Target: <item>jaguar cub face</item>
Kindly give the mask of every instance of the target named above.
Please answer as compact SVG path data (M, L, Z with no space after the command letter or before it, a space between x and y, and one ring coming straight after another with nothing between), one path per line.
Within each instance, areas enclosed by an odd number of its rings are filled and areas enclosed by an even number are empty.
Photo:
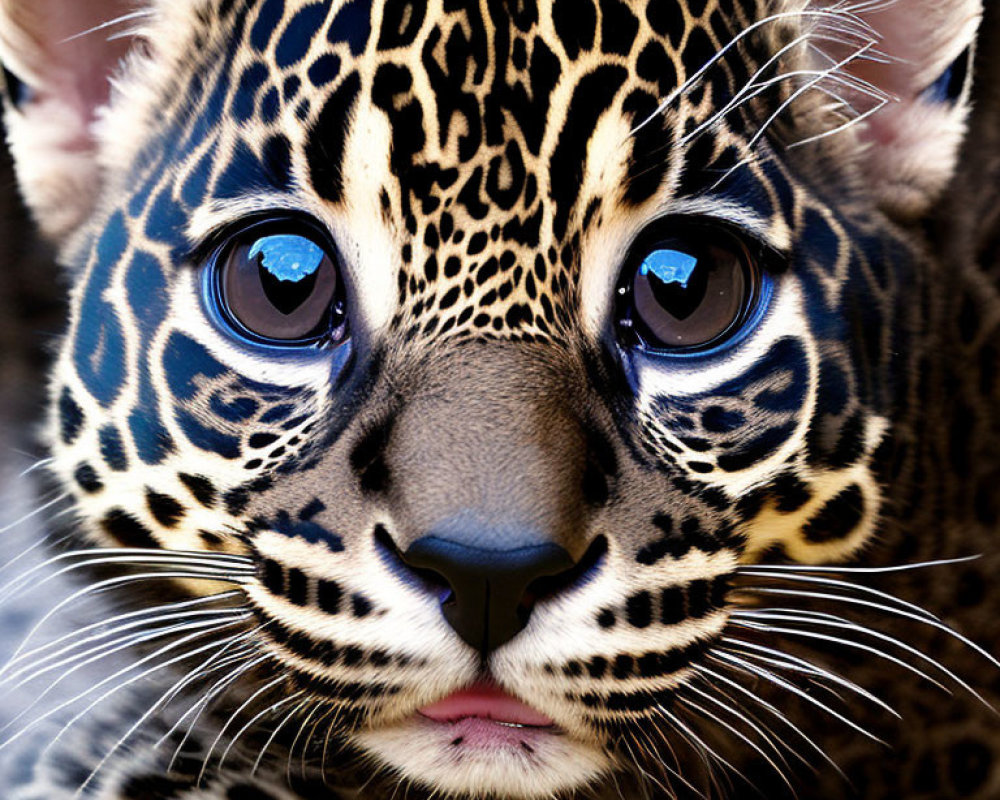
M924 61L865 61L876 40L901 49L896 15L807 2L406 2L402 0L190 0L149 5L133 38L72 40L84 80L67 80L56 45L0 37L20 86L7 114L26 194L73 267L72 319L52 381L52 469L75 499L81 535L94 546L175 552L183 591L199 597L238 584L239 624L208 631L245 658L246 714L269 732L297 714L314 733L310 757L322 763L331 739L405 779L446 794L546 797L669 758L671 736L691 730L706 680L738 670L740 658L721 648L733 608L747 604L735 576L767 551L812 564L851 558L869 542L882 517L881 446L891 440L904 343L894 337L917 259L890 221L917 217L947 179L964 120L967 86L935 82L972 42L978 3L949 2ZM104 72L129 49L110 107L102 110ZM10 23L31 29L26 3L0 3ZM925 169L925 139L945 155ZM918 117L925 136L916 144L903 135ZM97 14L88 25L114 17L110 1ZM902 102L881 111L888 90Z

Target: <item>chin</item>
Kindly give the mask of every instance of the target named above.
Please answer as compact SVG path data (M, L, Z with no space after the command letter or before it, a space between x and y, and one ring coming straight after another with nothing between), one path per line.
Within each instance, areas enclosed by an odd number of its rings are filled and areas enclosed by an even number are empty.
M437 796L456 798L554 798L584 788L611 770L612 762L600 748L574 739L558 728L515 725L477 718L467 718L452 722L433 720L417 714L407 719L382 728L359 732L354 738L354 743L399 778L430 790Z

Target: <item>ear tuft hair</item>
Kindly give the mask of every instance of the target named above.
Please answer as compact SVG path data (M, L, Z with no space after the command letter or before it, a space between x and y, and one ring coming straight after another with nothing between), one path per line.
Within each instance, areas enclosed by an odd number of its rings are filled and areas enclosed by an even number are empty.
M924 215L940 196L955 172L970 110L971 84L976 38L983 11L982 0L813 0L812 7L850 16L872 34L872 46L856 59L849 59L843 70L844 77L869 90L883 101L870 104L860 123L853 128L864 183L871 188L879 205L890 215L904 222ZM844 57L835 44L825 48L828 57Z

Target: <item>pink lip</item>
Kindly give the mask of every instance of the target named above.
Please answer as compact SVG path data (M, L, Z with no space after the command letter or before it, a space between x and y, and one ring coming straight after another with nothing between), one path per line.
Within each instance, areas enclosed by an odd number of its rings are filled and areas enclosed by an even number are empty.
M476 718L504 724L541 728L553 727L555 722L543 714L526 705L494 684L483 682L477 682L467 688L454 693L439 701L420 709L418 713L431 720L443 723L452 723L471 718Z

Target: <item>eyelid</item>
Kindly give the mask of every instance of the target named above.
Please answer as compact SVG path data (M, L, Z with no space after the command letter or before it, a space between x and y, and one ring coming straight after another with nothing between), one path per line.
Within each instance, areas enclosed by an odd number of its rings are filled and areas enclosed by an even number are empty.
M644 227L648 229L662 221L676 220L722 226L750 241L756 242L770 255L782 260L789 260L794 245L787 223L782 219L777 223L772 219L762 215L752 208L725 198L689 197L674 200Z
M623 262L623 268L634 259L636 252L653 239L675 236L679 238L686 232L692 229L721 228L747 248L755 258L759 260L765 271L771 274L780 274L787 269L790 253L785 252L768 239L759 229L723 216L711 216L703 214L670 214L653 221L634 239L628 249L628 255Z
M283 225L298 226L314 235L304 237L310 239L322 247L339 264L339 252L329 233L316 221L308 215L282 209L261 212L220 226L203 235L200 242L189 250L184 258L185 263L191 264L196 267L201 267L220 255L221 251L232 241L258 227L262 228Z

